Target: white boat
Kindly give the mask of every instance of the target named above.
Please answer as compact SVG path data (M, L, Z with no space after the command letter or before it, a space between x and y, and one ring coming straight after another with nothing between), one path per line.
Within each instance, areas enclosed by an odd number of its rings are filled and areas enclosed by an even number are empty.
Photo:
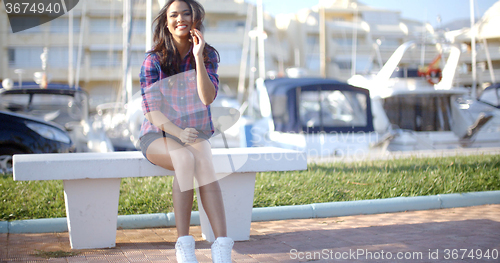
M493 84L488 87L480 94L479 99L481 101L485 103L500 109L500 83L495 83L497 84Z
M101 104L96 107L97 114L93 116L95 123L102 126L116 151L131 151L136 149L134 142L132 121L131 116L127 116L128 109L133 103L123 106L122 103L104 103L106 104Z
M386 151L404 151L491 147L500 147L500 110L483 102L470 98L468 89L451 87L461 50L453 46L443 46L443 51L449 55L441 77L437 74L438 84L432 85L429 78L417 76L417 71L398 68L404 53L416 43L408 42L399 47L377 75L371 78L358 76L349 80L348 84L329 79L305 78L257 79L255 91L250 98L250 109L243 118L247 124L242 130L246 141L245 146L273 146L303 151L310 157L355 157L363 158L380 154Z
M376 131L384 135L377 145L382 146L392 151L430 150L464 148L489 147L500 147L500 110L483 102L472 98L468 89L452 86L461 50L451 45L442 45L443 53L449 53L447 61L443 69L441 79L437 84L433 85L425 78L417 76L416 70L398 67L406 51L415 46L415 42L407 42L397 49L378 74L372 77L356 76L347 81L353 85L369 89L374 113L374 126Z
M248 147L271 146L296 150L304 152L310 157L334 157L355 156L366 157L367 154L373 154L375 150L370 149L370 145L378 141L379 134L374 131L371 102L368 90L330 79L312 78L281 78L272 80L257 79L256 84L256 90L251 98L250 108L244 119L247 123L244 133Z

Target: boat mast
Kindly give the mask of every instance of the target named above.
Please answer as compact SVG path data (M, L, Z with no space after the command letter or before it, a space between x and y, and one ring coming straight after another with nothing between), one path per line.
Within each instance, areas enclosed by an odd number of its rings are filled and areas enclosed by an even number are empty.
M266 75L265 64L265 50L264 41L267 36L265 34L264 27L263 6L262 0L258 0L257 3L257 12L258 42L258 47L259 69L259 77L263 79L265 79Z
M320 73L323 78L327 78L327 60L326 39L326 22L325 11L325 7L324 5L320 3L319 12L319 31L320 53Z
M357 53L356 55L357 47L357 38L358 18L358 7L356 2L351 3L351 4L354 9L353 25L353 29L352 42L353 42L352 49L351 75L352 76L356 75L356 67Z
M131 6L132 4L132 0L123 0L123 40L122 63L123 76L122 80L123 94L122 101L124 104L132 100L132 80L130 66L130 51L132 28L132 10Z
M146 0L146 35L145 52L149 51L151 49L152 45L152 0Z
M239 75L238 86L238 93L237 98L239 103L242 104L245 99L245 85L248 55L250 38L249 34L251 29L253 17L253 11L254 7L250 4L248 4L247 16L246 20L244 38L241 58Z
M73 49L74 45L73 41L73 10L69 10L68 23L68 35L69 39L68 48L68 81L69 87L73 87L74 83L74 74L73 64L74 66L73 57ZM64 1L61 2L64 3Z
M474 26L475 22L474 1L475 0L470 0L470 14L471 34L471 46L472 66L472 86L471 95L474 100L477 96L476 91L476 87L477 83L476 76L476 30Z
M82 53L83 51L82 49L83 45L84 29L85 23L86 9L87 1L83 1L83 4L80 25L80 31L78 48L77 61L77 65L75 81L73 88L77 88L75 87L79 85L80 72L81 66Z

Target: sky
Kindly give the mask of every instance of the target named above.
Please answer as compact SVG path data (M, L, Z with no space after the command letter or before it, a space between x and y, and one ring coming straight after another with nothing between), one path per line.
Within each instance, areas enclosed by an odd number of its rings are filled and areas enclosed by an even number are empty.
M437 20L438 14L441 18L441 24L444 25L458 19L470 19L470 0L359 0L358 2L372 7L397 11L401 11L401 17L421 21L427 22L436 27L440 26ZM319 0L263 0L264 10L272 15L283 13L294 13L303 8L309 8L318 4ZM499 0L475 0L475 14L476 18L480 18L489 7ZM255 3L257 0L245 0L246 2Z

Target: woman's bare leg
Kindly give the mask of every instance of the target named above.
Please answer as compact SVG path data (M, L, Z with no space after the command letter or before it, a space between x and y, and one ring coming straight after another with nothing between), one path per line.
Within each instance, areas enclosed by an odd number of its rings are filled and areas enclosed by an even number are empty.
M193 202L193 181L195 162L193 154L174 140L167 138L161 138L151 143L147 150L147 158L153 163L167 169L175 170L176 175L174 177L172 198L173 198L174 211L177 231L179 237L189 235L189 230L191 213ZM182 192L181 189L190 189ZM192 187L188 187L189 183Z
M195 157L196 169L196 178L200 186L198 190L200 194L200 199L212 227L215 237L226 237L227 235L226 219L221 190L218 182L215 176L215 171L213 165L211 148L209 142L198 138L195 143L187 146L186 148L190 150Z
M181 191L176 177L174 177L172 198L173 200L176 228L178 233L178 237L189 235L189 231L191 214L193 203L193 193L194 193L193 189L184 191Z

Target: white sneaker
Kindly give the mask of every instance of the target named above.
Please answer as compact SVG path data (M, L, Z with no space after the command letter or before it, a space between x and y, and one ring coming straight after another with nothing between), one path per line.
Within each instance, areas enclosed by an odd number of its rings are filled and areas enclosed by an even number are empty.
M175 245L177 262L180 263L198 263L198 262L195 255L195 241L193 237L191 236L182 236L184 237L179 237Z
M227 237L218 237L211 247L212 261L212 262L217 263L231 263L231 256L232 248L234 244L234 242L231 238Z

